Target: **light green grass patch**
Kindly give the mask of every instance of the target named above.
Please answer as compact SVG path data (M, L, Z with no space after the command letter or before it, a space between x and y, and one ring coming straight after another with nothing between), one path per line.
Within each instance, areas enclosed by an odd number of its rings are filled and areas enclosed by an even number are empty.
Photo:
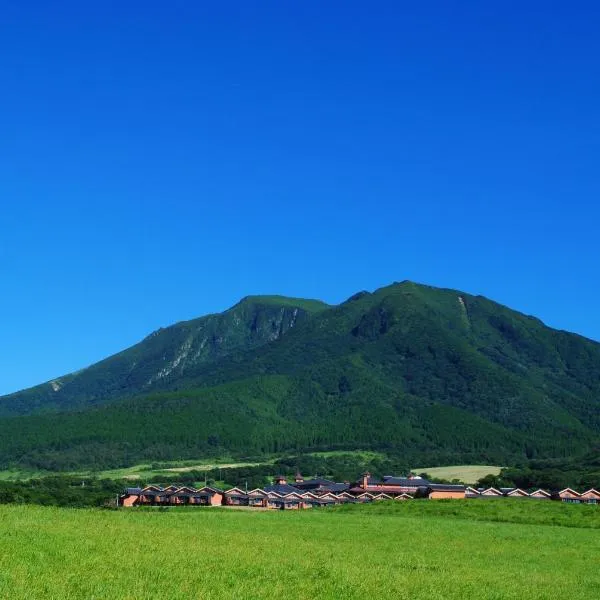
M41 471L33 471L13 469L7 470L0 470L0 481L22 481L24 480L42 477L48 474L48 473Z
M474 484L480 479L488 475L498 475L503 467L487 465L458 465L454 466L434 467L420 467L412 469L414 473L426 473L432 477L449 480L457 479L467 484Z
M274 463L274 459L257 462L236 462L230 456L220 459L198 459L182 461L174 461L146 464L139 464L128 467L98 471L48 472L43 471L9 470L0 471L0 480L9 481L20 481L54 475L72 475L86 477L96 477L100 479L110 479L115 480L126 479L133 480L148 479L159 476L168 477L178 473L184 473L192 471L208 471L220 468L224 469L231 468L251 467Z
M380 452L364 450L341 450L337 451L325 451L311 452L310 455L323 458L345 456L350 456L364 461L368 461L376 459L385 459L386 455Z

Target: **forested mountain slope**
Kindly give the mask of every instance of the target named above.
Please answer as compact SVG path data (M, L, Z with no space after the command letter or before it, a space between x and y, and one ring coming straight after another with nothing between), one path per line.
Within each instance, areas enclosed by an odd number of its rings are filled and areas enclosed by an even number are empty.
M521 458L563 457L585 452L600 439L600 345L576 335L550 329L537 320L477 296L404 282L369 293L364 292L335 307L282 299L267 301L273 309L257 327L253 310L232 330L244 332L222 349L217 343L202 360L188 360L184 350L190 332L164 337L157 335L140 344L157 344L156 339L167 340L169 371L160 366L165 351L158 344L146 353L148 370L138 370L134 378L119 377L119 385L106 386L107 376L99 377L107 361L90 368L93 386L100 380L109 392L86 389L83 378L60 403L38 394L37 388L0 400L6 411L30 412L35 408L79 406L83 410L0 419L0 462L60 468L117 466L145 459L165 459L224 453L255 454L323 448L378 448L420 463L482 460L504 465ZM240 315L236 308L211 318L229 331ZM192 343L196 353L207 335L198 332Z
M218 361L235 350L252 349L279 338L313 313L325 309L327 305L319 301L269 296L245 298L230 309L220 314L210 315L157 330L137 345L73 374L66 375L30 389L0 398L0 416L73 409L104 403L161 387L165 379L175 379L189 368Z

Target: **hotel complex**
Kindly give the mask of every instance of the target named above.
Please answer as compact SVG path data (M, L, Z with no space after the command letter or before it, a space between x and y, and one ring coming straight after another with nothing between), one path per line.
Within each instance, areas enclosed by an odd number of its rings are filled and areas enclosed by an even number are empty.
M207 485L199 489L172 485L165 488L151 485L143 488L127 488L119 498L119 504L126 507L139 506L171 506L184 505L207 506L242 506L269 509L305 509L351 503L365 503L384 500L406 501L416 498L445 499L525 498L543 500L558 500L569 503L579 503L600 504L600 493L594 489L581 493L569 488L553 493L540 489L530 492L516 488L475 488L456 485L434 483L417 476L400 477L385 476L379 481L366 472L357 482L338 483L324 478L305 479L298 473L291 483L283 476L278 476L272 485L247 491L237 487L225 490Z

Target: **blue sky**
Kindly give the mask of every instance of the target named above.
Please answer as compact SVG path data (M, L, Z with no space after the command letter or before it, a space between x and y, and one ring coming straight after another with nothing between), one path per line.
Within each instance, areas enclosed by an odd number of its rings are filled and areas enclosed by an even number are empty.
M225 309L247 294L278 293L338 302L355 292L406 279L483 294L559 327L600 339L599 278L600 165L600 7L594 2L375 2L268 2L160 2L52 3L3 1L0 39L0 393L8 393L82 367L134 343L159 326Z

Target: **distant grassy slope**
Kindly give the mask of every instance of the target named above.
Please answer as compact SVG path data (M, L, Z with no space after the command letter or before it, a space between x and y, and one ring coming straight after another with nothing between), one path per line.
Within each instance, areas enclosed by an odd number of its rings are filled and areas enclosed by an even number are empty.
M288 598L359 599L380 597L413 599L470 598L520 600L525 597L553 600L562 597L596 598L600 583L597 561L600 545L597 527L600 511L591 507L568 507L554 503L486 502L465 503L416 501L400 505L295 512L269 512L210 509L151 511L128 510L114 511L55 509L32 507L0 507L0 524L5 535L0 535L0 596L17 600L33 598L142 598L167 597L174 600L199 596L208 600L236 598Z
M418 467L412 470L416 473L426 473L434 478L446 479L451 481L455 479L459 480L467 484L472 484L476 482L487 475L499 475L502 467L481 465L455 465L457 466L434 467Z
M369 293L359 293L338 306L277 298L248 298L224 313L194 324L192 331L180 324L141 343L145 358L129 373L134 355L127 354L124 364L113 358L85 371L56 394L81 409L54 415L35 415L0 419L0 466L68 469L120 467L147 461L226 455L269 455L300 451L365 450L404 456L409 464L510 464L529 459L573 456L587 452L600 440L600 344L543 326L541 322L478 296L404 282ZM187 337L202 360L185 351ZM0 406L14 406L15 398L3 399Z
M192 471L209 471L216 468L228 469L257 466L268 463L262 462L237 462L214 460L208 463L196 461L177 461L149 464L139 464L118 469L108 469L100 471L79 471L65 472L64 475L78 475L100 479L123 480L142 480L146 481L152 478L162 477L166 480L174 479L180 474ZM0 470L0 481L23 481L51 476L55 473L51 471L8 470Z

